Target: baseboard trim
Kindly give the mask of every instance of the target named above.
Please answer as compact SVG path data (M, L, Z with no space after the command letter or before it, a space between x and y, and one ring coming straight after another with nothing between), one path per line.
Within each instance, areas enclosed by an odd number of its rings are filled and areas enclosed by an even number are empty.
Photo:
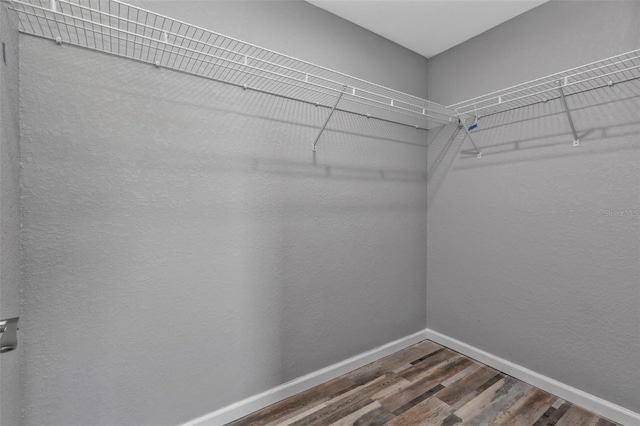
M640 425L640 414L526 368L473 346L430 329L426 329L360 354L293 380L217 410L183 424L183 426L220 426L245 416L253 412L354 370L423 340L428 339L454 350L516 378L585 408L597 414L626 426Z
M447 347L516 378L562 398L570 402L581 406L599 415L621 424L629 426L640 425L640 414L578 389L504 359L475 347L435 331L430 329L425 329L426 338Z
M282 400L340 376L421 341L427 339L426 332L423 330L410 335L365 352L293 380L210 413L187 422L182 426L219 426L235 420Z

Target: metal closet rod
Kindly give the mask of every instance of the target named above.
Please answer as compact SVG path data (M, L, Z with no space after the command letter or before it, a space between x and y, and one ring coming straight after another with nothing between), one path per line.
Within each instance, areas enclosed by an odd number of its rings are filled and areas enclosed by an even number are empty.
M168 17L136 6L125 3L119 0L109 0L114 3L122 5L126 7L164 18L183 25L222 37L266 52L323 70L339 75L394 93L412 98L423 102L425 101L433 105L442 106L438 104L413 95L409 94L390 88L365 80L334 70L278 52L216 32L194 25L185 22L177 19ZM64 0L50 0L67 3L76 7L81 5ZM96 8L92 10L99 12ZM125 19L119 16L118 19Z
M570 109L566 101L566 97L576 95L587 92L600 89L604 87L604 85L589 88L567 94L564 93L562 84L559 84L557 89L559 93L556 97L539 101L525 105L517 106L504 110L492 112L479 116L475 117L476 122L481 118L487 117L519 109L524 107L548 102L550 100L560 99L563 108L567 118L573 138L573 146L577 148L580 144L580 140L578 135L572 118ZM466 136L468 136L475 149L477 154L477 158L482 158L482 153L472 138L468 128L465 126ZM640 79L640 76L633 77L618 81L617 84Z
M512 111L526 107L543 103L546 103L561 98L560 94L543 100L540 100L522 105L514 106L507 109L496 111L489 112L481 115L477 115L477 119L484 118ZM585 89L565 94L566 97L569 97L592 91L601 89L609 85L602 85L600 86L590 87ZM636 76L617 81L616 84L618 84L640 79L640 76ZM471 115L466 113L461 113L462 116L467 115Z
M274 78L259 74L253 71L258 71L292 81L286 84L325 94L329 93L306 87L305 85L312 86L323 89L339 92L342 92L335 88L325 86L315 83L301 80L292 76L261 68L220 56L198 51L194 49L171 43L167 41L161 41L145 35L135 33L115 27L104 24L91 21L61 12L54 12L58 15L87 23L93 26L98 26L111 31L116 31L135 38L140 38L144 40L148 40L149 44L132 39L96 30L92 28L73 26L76 30L79 28L86 33L86 31L120 41L137 45L144 48L157 50L163 52L161 59L164 58L164 54L179 56L191 60L202 62L222 68L226 68L249 75L282 83L282 81ZM159 67L183 71L197 75L199 74L177 68L172 65L161 64L156 61L128 56L117 52L107 51L109 53L133 59L137 59L142 62L154 64ZM214 49L226 51L237 55L256 60L285 69L303 74L305 73L280 65L238 53L231 50L210 45ZM49 21L55 22L59 32L62 33L59 27L60 22L47 16L43 16L27 11L20 11L20 13ZM380 108L384 108L390 105L353 94L348 94L361 101L351 100L368 105L361 100L365 100L379 104ZM14 3L21 4L41 10L50 14L52 10L36 6L31 5L18 1L14 1ZM169 46L172 48L183 50L192 54L191 56L161 47L161 45ZM195 57L196 55L206 57L217 61L221 61L229 63L229 65L215 63L211 60L207 61ZM416 114L420 113L399 106L395 106L396 109ZM95 47L81 45L71 42L67 43L95 50L104 51ZM235 67L242 67L250 69L251 71L242 70ZM324 78L306 73L315 78L322 79ZM437 119L439 118L424 114L426 117ZM114 15L109 15L118 19L125 20ZM398 111L387 109L388 111L399 113ZM325 79L323 80L334 83L332 80ZM360 91L367 92L361 89L356 89ZM132 24L135 21L127 21ZM144 26L141 23L136 25ZM156 43L155 46L150 43ZM178 36L187 39L186 37Z
M54 32L49 22L54 22L59 34L57 40L60 44L63 32L60 28L61 23L65 28L69 37L68 43L149 63L155 63L155 65L200 76L199 72L203 64L234 70L234 77L237 72L260 79L269 80L310 91L329 95L321 89L348 95L350 101L396 114L405 115L414 119L429 119L443 123L452 122L453 111L442 112L436 111L426 106L421 106L399 99L390 98L384 93L378 94L359 87L347 86L352 90L346 93L342 90L309 81L309 77L337 85L336 81L287 66L269 61L223 47L218 46L173 32L168 31L99 10L62 0L51 0L51 9L18 0L10 2L42 13L42 15L23 9L13 8L17 13L35 17L36 21L40 27L40 33L36 30L31 19L26 19L31 29L31 34L48 38L40 20L44 19L53 37ZM92 19L94 13L112 19L126 23L128 29L130 24L135 25L137 31L139 27L157 32L162 35L163 39L155 39L144 34L140 34L84 18L83 10L87 11ZM277 55L328 71L395 93L425 102L430 105L437 105L446 111L446 107L372 83L283 55ZM235 39L193 26L113 0L117 4L143 11L148 15L159 16L172 22L178 22L191 28L196 28L204 33L215 34L226 39ZM304 76L304 80L292 76L248 64L250 60ZM128 48L128 43L147 49L147 59L129 55ZM173 37L175 42L178 38L189 42L189 46L195 43L195 47L206 46L209 50L205 52L189 47L169 42L168 37L169 33ZM70 8L79 8L82 18L57 10L56 3L65 4ZM229 53L243 58L242 62L209 53L213 49ZM195 62L188 71L174 66L178 56L182 57L179 67L185 59ZM389 103L357 95L355 90L366 94L389 99ZM159 61L148 60L151 50L163 53ZM170 57L174 54L174 61L172 65L159 63L163 59L166 52ZM69 30L69 26L75 30L78 42L73 42ZM86 45L81 44L78 29L85 34ZM93 46L88 42L87 31L94 35ZM117 52L113 52L112 39L118 40ZM104 37L107 37L111 50L105 50ZM123 42L125 46L125 53L121 55L119 42ZM421 110L418 112L396 104L398 103ZM237 42L252 46L263 51L273 52L265 49L239 41ZM204 76L213 80L230 83L219 78ZM102 48L98 47L97 36L101 36ZM196 72L192 72L197 62L201 62ZM96 25L109 33L95 30ZM89 24L91 28L85 25L79 26L78 22ZM29 33L26 29L25 24L21 22L25 32ZM290 95L290 99L302 100ZM441 116L436 116L426 113L426 111ZM59 21L56 16L62 17L63 21ZM73 20L72 25L65 18ZM395 122L393 120L383 119L383 121ZM219 60L229 65L217 63ZM126 36L113 35L113 32ZM268 91L261 90L262 92L276 94ZM277 79L290 80L286 82ZM169 52L166 47L172 48ZM347 112L354 112L348 110L342 109ZM271 75L258 74L257 72ZM206 62L203 57L208 59Z
M492 111L487 114L478 114L481 111L530 98L548 94L557 90L557 81L563 81L562 87L566 88L627 72L635 71L640 69L640 65L636 65L640 60L640 49L623 53L543 77L519 84L447 106L462 115L484 116L496 113ZM542 98L529 103L525 103L509 109L514 109L557 98L558 96L550 98ZM568 95L606 86L611 86L615 82L609 81L607 83L570 93ZM534 91L509 99L504 99L505 97L512 96L526 91ZM590 73L592 76L575 81L568 81ZM615 83L632 80L640 77L638 75L633 77L620 80ZM484 104L490 101L496 101L488 105ZM616 68L611 70L612 66ZM624 65L630 63L632 65Z
M552 87L543 90L504 101L502 101L475 109L463 112L460 114L469 114L473 113L475 115L477 111L481 111L490 108L494 108L506 104L516 102L521 100L554 92L558 89L556 87ZM565 88L588 82L637 69L640 69L640 65L638 66L630 67L625 69L614 71L575 82L562 84L561 87ZM517 107L518 108L524 107L539 102L545 102L551 99L555 99L557 95L552 98L547 98L524 104ZM590 89L601 88L607 86L613 85L613 82L590 88ZM543 84L545 85L549 85L553 83L553 81L548 81ZM632 77L634 78L627 79L624 81L632 80L640 77ZM558 80L561 81L566 79L564 78ZM524 88L519 91L525 90ZM585 91L586 89L581 90Z
M316 102L304 100L285 95L267 91L260 89L248 87L238 84L203 76L202 78L204 78L226 84L241 88L245 90L249 90L285 99L290 100L317 107L320 107L340 112L342 112L375 120L388 123L412 128L418 130L428 130L428 128L388 119L350 110L348 110L338 107L334 107ZM185 71L175 70L175 71L191 75Z
M513 86L451 105L447 108L455 110L463 124L466 135L470 140L476 150L478 159L482 157L482 153L473 140L470 131L476 128L478 119L484 117L545 102L554 99L560 99L573 139L573 146L577 148L580 144L579 136L576 129L566 97L640 78L640 49L617 55L564 71ZM469 118L475 118L474 124L467 128L465 121ZM578 79L573 82L569 79Z
M280 64L277 64L257 57L242 53L220 46L215 45L170 31L162 30L165 34L191 42L204 45L215 49L242 56L248 60L249 59L278 67L290 71L320 79L330 83L338 85L343 83L327 78L319 76ZM54 0L59 3L63 3L73 7L77 7L129 23L156 31L161 31L156 28L146 24L142 24L132 20L121 17L64 0ZM401 92L388 88L332 70L314 64L308 63L310 65L368 84L374 85L382 89L394 92L400 95L410 97L417 100L426 101L426 100ZM385 95L390 101L396 100L410 106L444 116L449 117L449 115L426 107L397 99ZM230 37L210 31L211 33L261 49L299 62L305 63L307 62L278 53L234 39ZM355 90L377 96L381 95L362 88L346 85L354 91L350 96L355 96ZM128 7L143 10L148 13L153 13L129 4ZM184 48L182 45L175 45L167 42L167 44ZM218 59L224 60L228 59L212 55ZM340 96L346 94L341 89ZM263 70L262 68L256 67L250 67L256 69ZM115 0L116 3L125 4ZM236 61L229 62L240 63ZM248 66L245 62L243 65Z
M252 87L241 84L218 79L202 75L199 75L175 68L165 66L162 68L168 68L175 72L188 75L194 75L200 78L221 83L242 89L264 94L305 104L328 109L332 109L332 106L322 104L318 102L310 101L278 93ZM392 124L413 128L419 130L428 130L428 128L384 118L378 117L363 113L336 107L334 111L342 112L375 120ZM150 64L150 62L130 57L122 56L115 53L104 51L105 54L137 62L141 62L146 64ZM86 46L76 45L76 47L89 50L96 50ZM32 36L49 39L46 37L34 35Z
M255 67L236 61L226 58L210 54L199 52L182 46L164 42L161 44L184 50L192 53L192 56L177 52L173 50L169 51L165 48L160 47L158 41L149 37L126 31L121 29L100 24L92 24L112 30L148 40L157 43L156 46L135 40L101 32L91 28L81 27L81 31L88 31L95 34L106 36L110 39L114 39L139 46L145 48L163 52L163 58L165 52L169 55L179 56L190 60L202 62L206 64L228 69L261 79L265 79L310 91L332 96L332 94L318 89L319 88L338 92L338 89L320 85L306 81L302 82L294 77ZM387 104L355 95L348 94L353 98L349 101L413 118L427 119L427 118L442 122L450 122L452 119L444 119L426 114L421 114L399 106L395 105L395 110L389 109ZM144 63L155 64L156 66L208 78L212 80L228 83L243 87L248 88L247 84L232 83L224 80L202 75L191 71L195 65L191 66L191 70L183 70L174 66L166 64L162 65L156 62L130 56L117 52L101 50L90 46L86 46L72 42L67 42L70 44L122 57L139 61ZM286 79L292 80L291 82L285 83L278 79L253 72L238 69L232 65L246 67L254 70L268 73ZM57 20L25 11L20 11L21 13L54 22L58 24ZM217 64L210 59L228 62L233 65ZM207 61L195 58L193 55L204 56L211 58ZM61 14L63 16L67 16L77 20L83 20L69 15ZM301 99L289 96L289 99L304 101ZM277 93L261 90L264 93L275 94ZM364 101L374 102L377 105L372 105ZM48 37L37 34L32 35L48 38ZM305 85L317 87L318 88L306 87ZM382 120L393 122L392 120L384 119ZM352 112L348 110L342 110L346 112ZM407 124L398 122L398 124ZM445 114L437 113L445 116ZM92 22L84 20L89 23Z

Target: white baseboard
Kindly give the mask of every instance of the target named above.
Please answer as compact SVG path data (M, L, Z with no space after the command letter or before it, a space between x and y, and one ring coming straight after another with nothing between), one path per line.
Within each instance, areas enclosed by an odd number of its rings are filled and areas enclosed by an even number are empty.
M183 426L220 426L245 416L253 412L354 370L425 339L431 340L507 374L616 422L626 426L640 425L640 414L526 368L470 345L430 329L426 329L397 340L298 378L185 423Z
M538 373L465 343L427 328L425 332L428 339L447 347L507 374L591 411L599 415L626 426L640 425L640 414L568 385Z
M340 362L316 371L230 405L185 423L183 426L220 426L240 418L282 400L366 365L388 355L426 339L426 334L424 330L360 354Z

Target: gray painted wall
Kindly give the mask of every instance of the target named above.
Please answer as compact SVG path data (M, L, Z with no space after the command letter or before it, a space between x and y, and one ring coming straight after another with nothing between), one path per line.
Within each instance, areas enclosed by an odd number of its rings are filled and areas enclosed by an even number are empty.
M427 198L423 175L435 157L426 158L423 133L339 114L320 143L317 167L312 165L309 148L326 111L43 40L21 36L21 76L24 249L23 314L25 424L176 424L425 327L425 279L427 283L427 326L639 412L639 291L640 224L636 215L607 213L640 209L637 83L569 99L584 145L573 149L564 119L555 103L485 120L476 136L488 155L481 162L465 154L443 158L436 192L430 184L428 222L424 214ZM639 46L637 3L551 2L430 60L427 82L427 60L310 5L292 2L141 2L145 7L411 93L450 103ZM442 152L446 132L431 146Z
M19 294L20 276L20 212L19 208L20 190L19 131L19 115L18 38L16 17L7 10L7 5L3 3L0 7L0 42L5 45L4 53L6 63L0 53L0 270L0 318L12 318L20 315L20 298ZM20 363L21 343L17 350L2 354L0 361L0 425L17 425L21 414Z
M21 72L24 281L24 423L36 425L177 424L424 328L425 321L426 239L425 136L424 132L338 113L318 145L318 166L312 164L310 146L328 110L284 100L28 36L20 36ZM148 6L168 14L223 31L381 83L425 95L427 60L303 2L158 3Z
M463 149L428 205L427 327L640 413L640 157L640 85L637 81L568 98L581 139L581 147L572 148L569 127L557 101L481 120L476 139L486 156L480 161ZM429 93L432 100L451 103L600 58L640 48L640 2L550 2L429 60Z

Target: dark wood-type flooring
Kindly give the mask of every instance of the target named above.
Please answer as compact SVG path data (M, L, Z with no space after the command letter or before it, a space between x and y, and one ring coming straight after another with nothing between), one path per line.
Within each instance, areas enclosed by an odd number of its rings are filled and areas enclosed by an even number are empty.
M230 424L234 426L285 425L297 426L306 425L387 425L391 426L444 425L575 426L610 426L616 424L568 402L430 341L423 341L354 371L258 411Z

